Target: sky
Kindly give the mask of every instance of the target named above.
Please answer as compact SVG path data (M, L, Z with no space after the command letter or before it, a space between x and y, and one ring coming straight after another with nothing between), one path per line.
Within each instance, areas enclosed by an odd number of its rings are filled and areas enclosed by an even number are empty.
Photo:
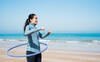
M100 33L100 0L0 0L0 31L1 35L3 33L23 33L23 29L25 22L28 17L29 14L34 13L36 14L38 18L38 22L37 27L39 28L43 26L45 27L46 31L50 30L55 33L55 32L68 33Z

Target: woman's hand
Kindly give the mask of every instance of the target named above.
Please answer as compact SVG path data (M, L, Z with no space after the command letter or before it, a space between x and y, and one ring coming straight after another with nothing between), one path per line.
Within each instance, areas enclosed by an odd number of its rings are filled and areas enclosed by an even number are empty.
M44 26L43 28L42 26L41 30L45 30Z
M49 34L52 32L49 30L48 33Z

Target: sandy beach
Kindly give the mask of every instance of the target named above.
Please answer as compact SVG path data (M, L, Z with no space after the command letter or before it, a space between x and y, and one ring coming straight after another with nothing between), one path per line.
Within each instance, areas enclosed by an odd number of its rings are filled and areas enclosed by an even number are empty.
M100 62L100 51L96 50L98 51L94 50L88 50L88 48L86 49L87 48L83 49L78 49L76 48L75 50L75 46L71 46L72 44L68 44L68 43L64 44L66 43L60 44L62 43L56 43L56 46L62 46L62 45L65 46L67 44L67 45L66 49L64 48L55 48L55 45L54 47L50 47L52 45L54 45L54 42L47 42L47 43L49 47L45 52L42 53L42 62ZM26 58L25 57L23 58L16 58L7 56L6 53L7 49L11 47L12 46L16 45L17 44L23 43L24 42L20 42L15 44L15 42L11 42L11 44L5 47L4 46L0 46L0 62L26 62ZM15 48L15 49L9 52L10 54L19 55L24 55L26 52L26 46L22 46L22 47ZM90 49L93 48L100 47L100 46L95 46L97 47L89 47ZM73 49L68 49L67 47L70 46L72 47L71 48ZM0 44L4 44L5 42L2 41ZM41 50L43 48L42 46Z

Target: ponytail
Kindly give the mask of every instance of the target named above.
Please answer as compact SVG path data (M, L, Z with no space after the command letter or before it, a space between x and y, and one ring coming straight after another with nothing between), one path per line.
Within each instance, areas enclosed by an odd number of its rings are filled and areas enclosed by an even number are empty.
M24 30L25 33L26 26L29 25L29 19L27 19L25 23Z

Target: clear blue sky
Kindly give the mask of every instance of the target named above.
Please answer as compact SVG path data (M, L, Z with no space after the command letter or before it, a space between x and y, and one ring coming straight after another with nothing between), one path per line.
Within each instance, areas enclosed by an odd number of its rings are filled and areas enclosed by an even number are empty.
M59 32L76 33L100 33L100 0L0 0L0 33L23 33L23 28L26 18L27 20L28 14L33 13L37 14L38 18L38 25L36 26L40 27L42 24L46 27L47 31L49 29L53 32Z

